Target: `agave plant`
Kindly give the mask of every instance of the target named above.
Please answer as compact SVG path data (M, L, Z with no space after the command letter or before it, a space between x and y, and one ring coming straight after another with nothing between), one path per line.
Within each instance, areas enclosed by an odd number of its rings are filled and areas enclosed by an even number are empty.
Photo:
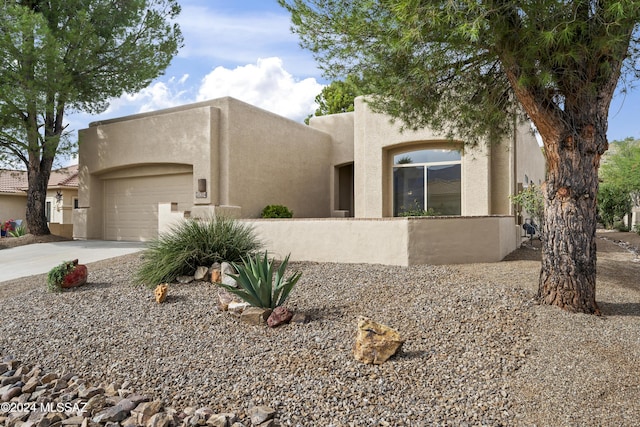
M237 281L238 288L218 282L219 286L236 295L249 304L256 307L273 309L283 304L301 276L302 272L295 272L285 279L285 273L288 263L290 254L284 259L274 274L274 261L268 259L267 251L263 254L258 253L242 259L242 264L231 263L239 274L235 275L228 274Z

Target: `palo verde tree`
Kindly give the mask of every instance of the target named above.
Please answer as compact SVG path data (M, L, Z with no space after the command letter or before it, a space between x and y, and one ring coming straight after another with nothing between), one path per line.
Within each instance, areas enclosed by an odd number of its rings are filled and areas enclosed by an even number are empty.
M0 161L6 164L22 164L28 170L28 182L26 218L30 233L38 235L49 234L44 208L47 184L56 153L73 148L66 128L65 114L72 110L98 114L106 109L109 99L120 96L125 92L136 92L143 88L164 71L182 43L182 36L174 19L181 10L176 0L5 0L0 5Z
M626 0L460 0L439 2L420 0L278 0L292 15L293 31L300 35L302 46L312 50L328 77L356 74L367 81L376 97L370 98L371 107L401 120L406 128L430 127L471 144L497 140L499 136L514 132L514 118L522 111L535 125L543 140L548 173L544 191L543 251L538 297L542 302L578 312L599 313L595 298L596 272L596 201L600 158L608 146L606 135L610 102L625 66L629 66L629 78L633 77L638 45L634 32L640 16L640 1Z

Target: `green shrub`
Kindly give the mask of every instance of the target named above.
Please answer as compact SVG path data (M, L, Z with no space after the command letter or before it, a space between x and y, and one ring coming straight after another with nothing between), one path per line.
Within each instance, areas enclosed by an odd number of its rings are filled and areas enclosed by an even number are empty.
M294 213L285 206L281 205L268 205L262 210L261 217L264 218L292 218Z
M619 229L615 226L618 222L622 222L622 218L631 211L632 203L631 198L628 191L612 185L602 184L599 189L597 200L599 216L606 228L611 229Z
M625 221L615 221L612 228L620 232L628 232L629 230L629 228L627 226L624 222Z
M243 259L243 263L239 265L233 264L239 274L230 276L235 278L238 288L220 283L217 283L217 285L238 296L251 305L256 307L273 309L283 304L301 276L302 272L296 272L285 278L285 271L288 264L289 254L283 261L277 270L275 270L275 279L274 274L273 259L269 260L267 252L260 254L251 255Z
M400 213L399 216L402 217L423 216L436 216L440 214L432 208L428 208L427 210L421 209L417 208L419 209L410 209Z
M261 244L250 226L230 218L218 217L199 220L191 219L180 222L168 232L149 242L146 249L143 253L143 261L134 278L134 282L152 287L162 283L171 282L181 275L193 275L198 266L209 266L216 262L228 261L233 262L238 262L261 248Z
M65 261L53 268L48 272L47 279L47 287L48 291L53 292L61 292L64 281L65 276L72 271L75 267L74 261Z

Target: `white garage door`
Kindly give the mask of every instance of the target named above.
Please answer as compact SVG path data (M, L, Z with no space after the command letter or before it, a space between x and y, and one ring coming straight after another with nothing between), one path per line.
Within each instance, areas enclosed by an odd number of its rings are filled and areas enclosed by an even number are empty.
M172 175L151 176L104 180L104 208L105 212L104 225L104 239L109 240L145 241L157 237L158 225L158 203L173 202L178 202L178 210L189 210L192 204L193 196L193 183L192 174L176 174Z

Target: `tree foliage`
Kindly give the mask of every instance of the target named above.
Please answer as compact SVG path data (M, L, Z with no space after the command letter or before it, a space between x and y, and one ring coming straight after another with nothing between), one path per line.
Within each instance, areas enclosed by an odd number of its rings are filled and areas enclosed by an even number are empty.
M521 191L511 197L511 201L515 204L520 206L537 224L542 224L544 217L544 203L543 194L540 188L532 183Z
M552 121L570 122L570 106L584 94L594 95L600 86L617 82L622 60L628 55L630 66L638 52L628 49L634 27L640 15L640 8L635 0L613 2L540 0L534 1L464 1L447 2L364 0L341 2L333 0L278 0L292 13L293 31L300 35L302 46L312 50L327 76L337 78L347 75L359 75L371 85L372 92L382 96L371 102L375 108L400 118L407 127L416 128L427 126L462 137L466 142L476 142L483 138L511 132L513 115L521 111L519 105L525 95L550 114ZM539 123L538 128L544 133L552 123Z
M367 94L364 83L358 76L350 75L343 80L336 80L323 88L320 94L316 96L315 100L318 106L314 114L310 116L305 120L307 124L311 116L321 116L354 111L354 99L358 96Z
M31 233L48 234L44 209L46 186L56 153L74 149L65 121L65 114L71 111L98 113L106 110L109 100L126 92L133 93L143 88L164 71L182 43L182 37L177 24L173 22L180 10L177 0L60 0L56 1L34 0L8 0L0 3L0 162L13 166L22 164L28 171L27 220Z
M621 75L630 81L639 74L638 33L634 33L640 18L640 0L523 0L463 0L435 2L420 0L278 0L291 13L294 31L300 36L302 46L311 50L329 78L356 75L365 80L375 95L369 101L371 107L398 119L405 128L414 129L428 126L435 131L470 144L494 141L513 132L515 117L529 117L542 137L547 165L547 178L543 190L545 204L542 261L538 298L544 303L556 305L571 311L599 312L595 299L596 250L595 239L599 162L608 145L606 136L609 105Z
M601 176L604 182L608 185L614 186L628 193L631 197L634 204L640 205L640 140L635 140L630 137L622 141L615 141L611 143L612 150L605 156L601 170Z
M598 195L598 212L601 220L606 228L611 229L618 222L622 221L623 217L629 213L631 209L631 198L628 192L614 185L603 184L600 188Z

